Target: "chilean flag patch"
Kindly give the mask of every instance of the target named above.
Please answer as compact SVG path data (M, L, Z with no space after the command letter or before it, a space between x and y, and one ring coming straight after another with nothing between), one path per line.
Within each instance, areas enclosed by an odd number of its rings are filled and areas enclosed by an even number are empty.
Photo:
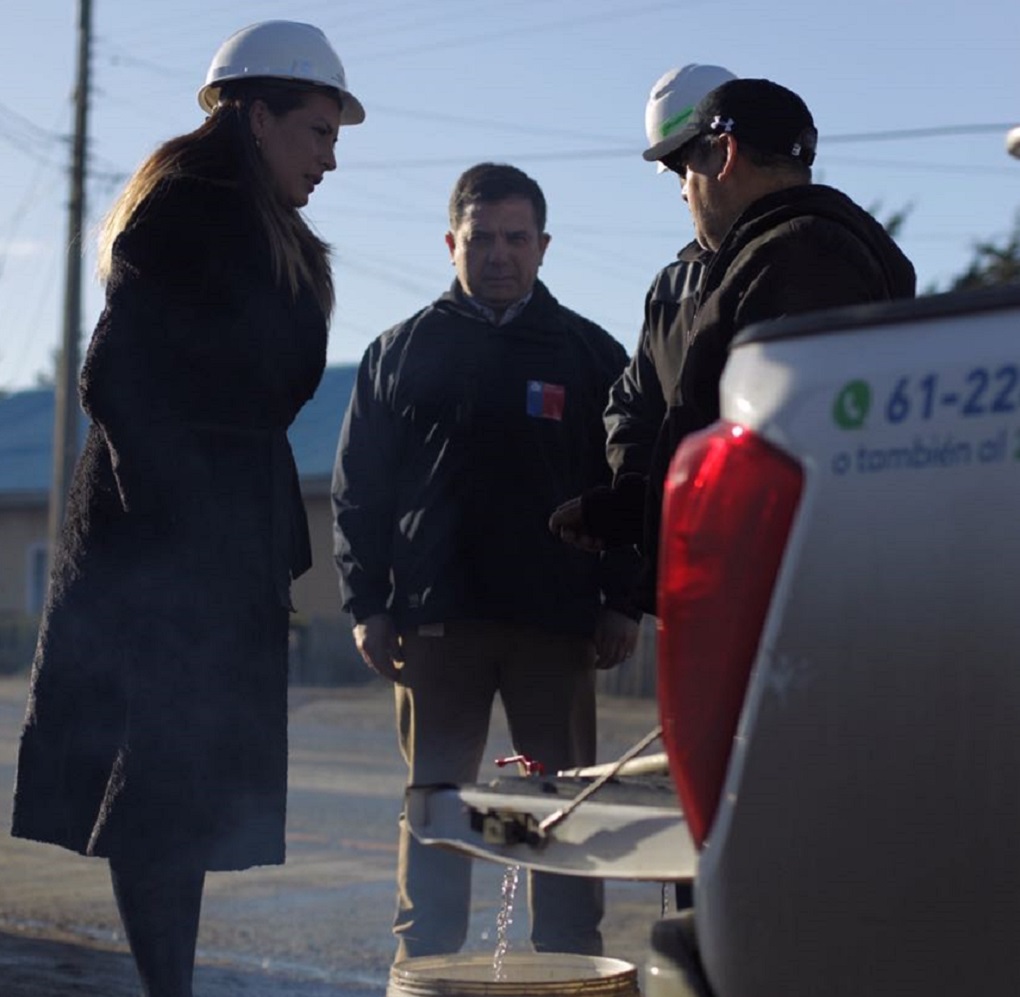
M530 380L527 384L526 410L528 415L534 417L552 419L558 421L562 420L565 401L565 386L538 381Z

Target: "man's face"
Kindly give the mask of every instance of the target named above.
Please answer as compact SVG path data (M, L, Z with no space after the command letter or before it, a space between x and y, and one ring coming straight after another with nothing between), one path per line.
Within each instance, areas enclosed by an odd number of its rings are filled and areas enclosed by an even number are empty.
M681 193L690 210L696 238L701 247L714 251L718 249L733 220L732 214L727 207L726 193L718 176L721 164L720 155L725 156L724 151L705 142L698 142L684 155L684 172L680 173Z
M500 313L532 290L550 238L548 234L539 232L531 202L525 197L511 197L497 202L477 202L469 204L456 230L447 233L446 240L462 289L480 302Z

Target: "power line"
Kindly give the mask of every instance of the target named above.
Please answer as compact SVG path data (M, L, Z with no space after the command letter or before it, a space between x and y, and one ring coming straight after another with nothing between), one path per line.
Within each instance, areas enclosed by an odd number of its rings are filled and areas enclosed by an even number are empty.
M525 35L531 36L561 27L577 30L580 22L576 16L538 23L528 19L522 24L518 21L514 27L504 26L496 30L441 39L434 39L408 47L382 50L361 55L361 58L385 57L390 58L414 54L424 51L431 52L441 48L461 47L496 38ZM642 14L666 10L677 11L677 1L648 4L642 6L628 6L624 9L608 10L590 13L582 22L584 26L623 18L632 19Z
M826 135L820 137L820 145L891 141L905 141L931 138L1004 133L1014 126L1016 122L963 124ZM600 139L590 132L566 131L561 127L525 125L517 121L501 121L377 104L373 106L373 112L424 121L532 135L553 135L578 139ZM526 153L503 157L523 161L542 162L595 160L631 157L636 153L633 147L612 147L600 149ZM181 71L133 56L120 44L104 39L110 65L116 67L122 64L165 77L175 78L182 75ZM445 157L404 162L400 166L419 168L460 166L464 157ZM377 169L396 168L391 162L356 162L344 164L347 169L373 168ZM496 36L491 33L436 43L441 46L462 41L479 41ZM617 12L603 11L588 20L609 20L619 16ZM658 10L663 4L653 4L645 7L631 9L630 15ZM957 172L956 168L931 164L934 172ZM540 29L555 27L567 22L551 22ZM526 29L529 33L539 29L532 25ZM929 168L919 163L915 167L923 170ZM119 171L116 176L121 179L127 175ZM21 120L35 128L26 118ZM960 170L973 169L968 165Z
M380 113L422 121L460 125L470 129L484 128L488 130L510 132L530 135L582 139L590 141L613 141L613 139L602 136L597 136L590 132L572 131L559 126L540 126L523 124L519 121L500 121L489 118L480 118L436 112L424 112L418 107L398 107L372 102L372 114Z
M865 132L821 137L819 142L832 143L849 143L863 141L881 141L904 140L919 138L942 137L957 135L971 135L1004 132L1010 129L1015 123L970 124L891 130L876 132Z
M122 66L144 70L153 74L173 79L180 79L186 75L184 71L160 64L134 56L123 46L107 39L96 39L106 51L102 53L104 60L114 67Z
M824 163L816 164L816 169L839 165L846 165L891 170L900 170L912 172L919 172L941 173L957 175L965 173L973 175L994 176L1004 176L1009 175L1015 178L1017 174L1016 167L978 164L957 164L941 162L922 162L907 160L893 160L849 157L841 156L826 157Z
M52 157L59 147L67 144L67 136L56 131L44 129L4 104L0 103L0 140L44 166L56 166Z
M0 102L0 140L21 152L42 166L48 168L67 169L66 162L55 160L52 156L58 152L62 155L70 144L70 137L62 131L42 128ZM129 174L110 161L95 155L90 150L86 153L89 165L87 171L89 178L105 183L119 184L124 182Z
M36 345L36 331L40 326L42 312L53 298L53 289L56 284L56 273L58 266L64 259L61 253L54 251L49 254L44 277L38 285L36 303L24 327L25 331L10 363L8 376L12 383L17 383L21 378L29 349ZM47 355L47 361L49 363L58 344L54 338Z
M413 278L408 278L406 274L387 264L382 266L368 264L363 261L363 254L360 250L356 253L349 256L342 252L335 253L334 256L342 270L360 273L364 276L378 281L391 288L397 287L416 296L435 297L435 286L431 283L427 286Z
M444 15L436 16L434 8L428 10L429 16L416 18L410 17L395 19L391 18L386 21L376 20L376 26L348 31L348 18L343 15L344 36L356 44L360 44L366 39L383 36L391 41L395 35L405 33L420 36L421 28L435 28L444 29L447 24L462 24L464 20L464 11L447 11ZM412 5L417 13L423 9L423 5L419 2ZM387 15L393 12L387 10Z
M1004 133L1013 125L1000 123L992 124L952 125L915 129L906 129L853 133L823 137L819 143L844 144L929 138L998 133ZM505 158L517 161L575 161L622 158L633 158L636 154L634 147L580 150L576 149L554 152L524 152L502 157L487 156L488 160ZM462 155L457 157L417 158L413 159L369 161L344 161L343 169L401 170L462 165L466 157ZM917 162L912 168L923 170L930 166L941 168L944 164ZM973 167L961 166L953 170L970 171Z
M65 140L65 136L55 131L43 128L3 103L0 103L0 114L10 120L6 127L12 124L28 135L29 140L47 144Z
M0 229L0 279L2 277L6 260L22 222L30 209L39 203L38 192L47 179L47 169L35 171L21 199ZM41 134L50 136L50 141L64 142L63 135L55 130L56 121L52 129L43 129L12 111L4 105L0 103L0 114L8 114L23 121ZM57 164L44 160L39 160L47 168L57 168ZM62 107L57 116L57 121L66 112Z

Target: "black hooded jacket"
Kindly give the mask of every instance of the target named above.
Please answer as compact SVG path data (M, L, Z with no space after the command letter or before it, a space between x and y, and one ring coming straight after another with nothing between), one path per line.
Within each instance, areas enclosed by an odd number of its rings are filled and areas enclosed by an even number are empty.
M674 399L658 437L646 490L631 474L618 477L616 502L606 501L606 495L594 496L584 506L590 531L618 542L641 542L648 559L656 558L663 482L671 458L683 437L719 419L719 384L733 338L742 328L757 322L826 308L915 296L916 279L913 266L882 227L871 215L841 192L825 185L807 184L776 191L756 200L736 220L703 274L690 340L678 377ZM641 519L635 508L645 498L643 541L633 528ZM621 535L620 524L628 527L631 536ZM646 609L653 595L646 590Z
M756 201L736 220L707 268L699 297L690 347L680 373L666 437L667 461L683 436L716 420L719 415L719 383L732 340L739 330L756 322L825 308L915 296L916 277L911 263L876 220L844 194L828 186L811 184L777 191Z

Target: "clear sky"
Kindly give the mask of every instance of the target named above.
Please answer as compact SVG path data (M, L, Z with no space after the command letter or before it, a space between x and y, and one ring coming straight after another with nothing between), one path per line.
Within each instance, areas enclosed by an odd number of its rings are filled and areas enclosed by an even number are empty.
M742 0L275 0L93 0L93 90L90 108L89 238L82 321L83 349L103 303L94 275L93 231L125 176L162 140L196 127L203 119L195 98L215 49L230 32L253 21L279 17L312 22L325 30L344 60L350 86L367 108L366 124L341 132L338 168L314 194L305 214L334 249L338 304L331 332L330 363L355 362L375 335L433 300L454 277L443 241L448 193L461 169L487 158L515 163L535 177L548 195L551 244L541 275L559 300L604 325L630 350L636 341L644 295L653 275L690 237L690 222L675 178L642 161L644 105L652 83L668 68L690 62L722 63L739 75L769 77L799 92L811 108L821 135L814 179L839 187L881 217L912 208L899 242L917 266L920 287L942 286L968 264L976 241L1006 237L1020 204L1020 165L1003 151L1006 126L1020 123L1020 4L1015 0ZM76 18L75 0L4 0L0 37L0 390L29 386L49 367L61 335Z

